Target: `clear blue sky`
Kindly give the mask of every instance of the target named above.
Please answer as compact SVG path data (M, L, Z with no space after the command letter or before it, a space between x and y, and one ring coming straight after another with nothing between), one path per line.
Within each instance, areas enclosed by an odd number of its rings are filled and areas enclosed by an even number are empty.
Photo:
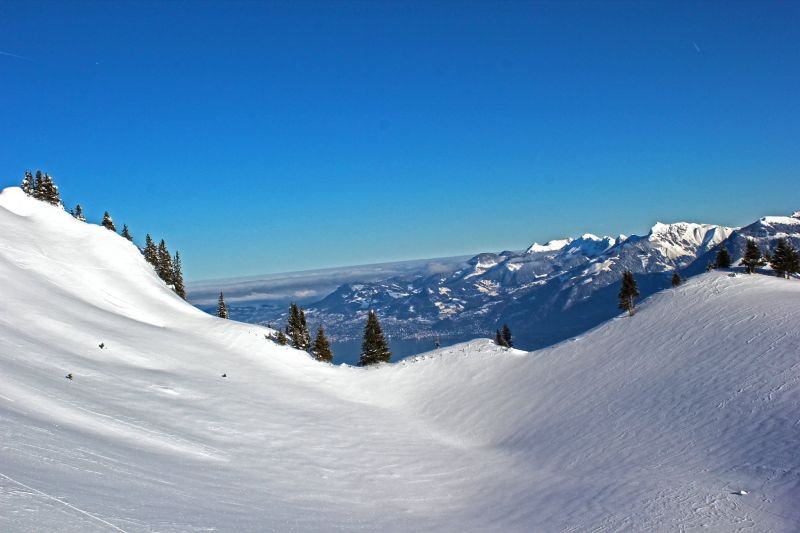
M139 241L147 231L181 251L188 280L519 248L565 234L644 232L654 222L684 219L740 225L763 215L800 210L800 2L634 2L630 3L414 2L8 2L0 2L0 185L16 185L26 168L42 168L54 175L68 204L81 203L96 222L107 208L119 225L126 221Z

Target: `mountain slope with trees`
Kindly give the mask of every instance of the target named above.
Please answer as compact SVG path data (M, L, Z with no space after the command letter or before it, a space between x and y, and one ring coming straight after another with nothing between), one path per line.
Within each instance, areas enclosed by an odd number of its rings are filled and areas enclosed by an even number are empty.
M265 338L275 331L208 315L187 304L166 286L132 243L100 226L81 223L59 208L29 198L18 188L0 193L0 369L0 529L6 531L369 530L394 531L641 531L712 530L794 531L800 523L796 489L800 462L795 446L800 389L798 378L800 282L771 276L709 272L637 303L635 316L608 321L583 336L530 354L480 339L395 363L361 368L331 365Z

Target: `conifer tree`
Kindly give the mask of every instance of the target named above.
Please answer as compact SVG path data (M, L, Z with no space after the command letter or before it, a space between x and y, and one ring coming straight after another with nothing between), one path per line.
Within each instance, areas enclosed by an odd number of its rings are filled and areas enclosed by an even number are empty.
M777 240L777 245L771 257L770 265L778 277L790 278L792 273L796 273L800 271L800 255L783 237Z
M103 219L101 224L108 230L116 232L116 229L113 220L107 210L106 212L105 210Z
M683 280L680 276L677 271L674 271L672 277L671 282L672 288L677 287L681 285Z
M127 224L123 224L123 228L121 234L123 237L132 242L133 238L129 231Z
M145 246L143 250L143 254L146 261L151 264L154 268L158 268L158 252L153 240L149 234L147 234L145 240Z
M287 324L285 328L286 333L292 340L293 346L297 348L297 342L294 338L300 338L299 332L300 328L299 311L297 306L293 301L290 304L289 314L287 318Z
M312 352L316 360L324 362L331 363L333 359L333 352L332 352L328 341L324 333L324 328L320 326L317 332L312 349Z
M31 171L27 170L24 175L21 185L22 190L27 196L32 196L34 192L34 180Z
M43 200L45 192L44 179L43 175L41 170L37 170L34 184L33 197L39 200Z
M721 268L725 269L731 267L732 261L730 256L724 244L725 243L721 243L716 257L715 264L715 268Z
M167 285L173 285L174 282L173 277L174 272L171 255L168 250L164 239L162 239L158 247L157 269L156 269L159 276Z
M763 258L760 250L753 239L747 239L746 249L743 257L741 263L745 268L746 272L750 274L754 273L758 268L763 266L767 263Z
M618 308L628 311L629 316L633 316L635 307L635 300L639 295L637 284L632 272L626 270L623 275L622 282L619 294L619 301Z
M499 329L496 330L495 342L498 346L505 347L507 347L501 333Z
M42 194L42 200L57 206L61 205L60 193L58 188L55 184L51 176L47 173L45 173L44 181L43 183L44 191Z
M86 220L85 216L84 216L82 208L80 204L77 204L75 210L75 218L80 221L85 222Z
M301 308L294 303L291 303L287 327L292 340L293 347L302 350L308 350L311 344L310 335L307 325L304 312Z
M303 342L307 348L307 349L311 347L311 336L308 328L304 311L302 308L298 307L299 314L300 318L301 328L301 333L303 340Z
M508 325L504 324L501 331L501 335L505 346L510 348L513 347L512 337L510 329Z
M370 311L368 317L364 332L359 365L366 366L390 361L391 355L377 316L374 311Z
M174 290L182 299L186 300L187 298L182 272L182 268L180 256L178 251L176 251L174 256L173 267L173 286Z
M285 333L281 330L279 330L276 336L276 339L279 345L283 345L284 346L288 344L288 339Z
M224 301L224 297L223 292L220 292L218 302L218 306L217 315L219 318L228 319L229 317L228 313L228 309Z

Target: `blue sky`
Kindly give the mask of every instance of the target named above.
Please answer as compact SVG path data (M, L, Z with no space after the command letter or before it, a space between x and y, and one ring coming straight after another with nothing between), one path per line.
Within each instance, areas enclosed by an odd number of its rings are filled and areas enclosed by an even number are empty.
M189 280L520 248L558 236L585 233L642 233L655 221L691 220L741 225L765 214L783 214L800 208L800 3L672 2L594 3L480 2L75 2L1 2L0 12L0 186L15 185L27 168L48 170L56 179L68 204L81 203L96 222L107 208L118 224L127 223L139 241L147 231L181 251Z

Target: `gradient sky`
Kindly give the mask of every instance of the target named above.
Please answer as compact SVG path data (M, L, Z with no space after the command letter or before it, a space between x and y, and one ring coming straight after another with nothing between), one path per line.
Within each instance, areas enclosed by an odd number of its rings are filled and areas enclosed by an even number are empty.
M228 2L4 2L0 6L0 186L17 185L25 169L43 168L54 176L68 205L80 202L96 223L107 208L119 226L126 221L139 242L147 231L181 251L188 280L523 248L533 241L584 233L644 233L654 221L688 220L743 225L765 214L784 214L800 208L800 2L632 2Z

